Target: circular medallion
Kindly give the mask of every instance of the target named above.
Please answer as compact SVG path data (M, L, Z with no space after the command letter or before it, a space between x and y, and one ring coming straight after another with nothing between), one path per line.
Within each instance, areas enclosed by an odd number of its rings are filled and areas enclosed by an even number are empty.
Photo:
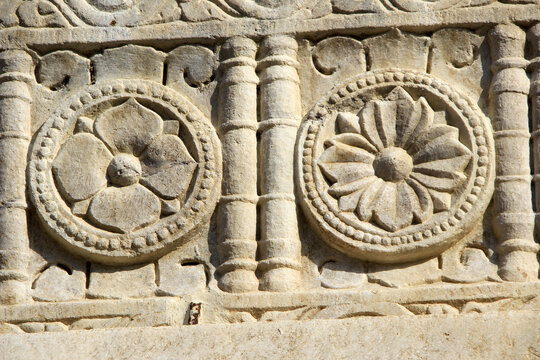
M397 70L386 70L365 73L323 99L308 113L300 129L297 145L297 167L296 177L304 211L327 243L349 255L365 260L384 263L412 261L439 254L470 231L472 227L482 216L492 196L494 172L494 151L490 123L477 106L447 85L429 75Z
M93 260L105 263L131 263L143 261L163 254L176 246L201 224L208 221L214 209L220 192L221 166L221 155L217 137L211 124L198 109L171 89L152 82L120 80L100 83L89 87L71 98L46 121L37 134L32 148L29 169L31 197L41 221L52 236L72 251Z

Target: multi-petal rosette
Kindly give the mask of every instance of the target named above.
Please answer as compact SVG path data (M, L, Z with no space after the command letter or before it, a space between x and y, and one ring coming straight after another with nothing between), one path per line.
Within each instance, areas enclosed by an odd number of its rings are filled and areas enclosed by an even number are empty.
M90 118L80 117L76 127L77 133L68 139L62 146L53 162L52 167L58 187L63 196L72 204L72 210L76 215L85 216L97 226L110 231L121 233L128 233L154 223L160 219L161 214L167 215L179 208L178 199L185 194L197 164L177 134L164 132L164 122L158 114L142 105L131 97L121 104L105 111L97 117L93 123Z
M341 212L354 212L361 221L374 223L383 229L392 232L427 221L435 212L449 210L452 205L452 195L466 179L464 172L472 157L471 151L459 141L459 130L442 122L434 122L435 113L423 97L415 101L402 87L396 87L385 99L368 101L358 114L342 112L337 115L337 134L325 142L325 149L317 161L324 175L331 184L327 192L337 200Z

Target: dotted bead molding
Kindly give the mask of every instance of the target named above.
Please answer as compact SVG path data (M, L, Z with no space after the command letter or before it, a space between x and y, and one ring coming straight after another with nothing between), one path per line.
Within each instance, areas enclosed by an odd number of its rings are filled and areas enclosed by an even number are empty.
M477 212L479 207L485 207L491 195L481 197L486 204L477 204L480 194L490 187L492 180L491 157L493 156L492 139L486 137L486 129L481 125L489 124L479 109L468 99L464 97L442 82L426 74L387 70L366 73L357 80L343 86L320 102L309 112L302 127L304 131L304 138L300 141L301 165L300 184L305 195L303 201L307 203L316 222L323 227L328 226L335 232L352 240L369 245L388 247L397 247L412 243L420 243L435 238L443 238L447 232L451 232L461 225L463 219L474 216L471 211ZM339 106L344 100L356 97L361 100L360 94L367 88L386 87L389 86L412 87L426 89L449 105L461 118L466 120L474 137L477 155L470 161L475 161L475 172L472 176L470 191L461 197L465 200L455 207L445 220L433 223L429 227L409 234L403 234L407 229L396 235L389 233L385 235L371 234L365 229L352 226L341 219L340 212L322 196L316 182L318 168L314 164L315 147L320 136L320 130L331 108ZM350 247L351 241L346 245Z
M113 262L136 262L136 258L141 254L149 254L177 241L194 227L210 216L218 200L221 176L217 169L221 169L218 141L211 123L192 105L175 92L161 85L145 81L122 81L118 80L92 86L67 101L63 107L53 114L37 135L39 139L35 143L30 164L31 186L32 197L41 219L55 238L66 241L77 249L84 255L100 255L99 260L106 263L109 256ZM51 166L55 155L63 139L68 136L73 123L84 110L95 105L112 99L129 97L140 98L160 105L175 113L179 120L194 129L193 139L196 144L200 170L196 172L193 189L188 196L184 206L177 214L165 217L157 223L130 234L115 234L96 228L72 214L57 191L52 177Z

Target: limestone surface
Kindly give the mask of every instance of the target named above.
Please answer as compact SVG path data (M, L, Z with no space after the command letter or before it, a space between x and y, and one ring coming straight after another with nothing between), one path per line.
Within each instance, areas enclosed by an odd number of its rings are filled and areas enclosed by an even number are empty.
M539 206L540 197L540 3L536 0L43 0L0 0L0 345L8 359L71 358L168 358L339 359L530 359L540 356Z

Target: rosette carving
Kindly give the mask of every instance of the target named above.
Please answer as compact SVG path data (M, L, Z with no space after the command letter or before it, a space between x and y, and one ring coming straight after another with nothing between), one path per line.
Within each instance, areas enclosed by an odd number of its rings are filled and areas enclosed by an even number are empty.
M197 109L173 91L160 85L144 81L112 81L93 86L71 99L46 122L36 137L30 167L32 197L41 220L52 236L74 251L97 261L116 263L137 262L162 253L171 248L212 213L219 194L220 166L220 154L216 136L210 124Z
M472 102L440 81L426 74L387 70L367 73L320 101L306 117L300 130L297 152L298 160L297 182L302 193L301 203L310 220L330 245L352 256L371 261L389 263L415 260L439 254L468 231L481 216L490 199L493 188L493 143L489 122Z
M337 116L338 134L326 141L327 148L320 157L318 162L326 178L333 183L327 192L337 199L340 210L347 212L354 211L360 220L374 223L384 229L393 232L416 223L424 223L437 211L449 210L451 206L451 195L465 179L464 171L471 158L471 153L459 140L458 128L442 124L433 124L434 112L422 96L415 102L403 88L397 87L385 99L369 101L359 113L340 112Z
M125 103L107 110L97 118L92 129L82 127L81 132L70 138L61 148L53 163L53 170L62 195L74 201L74 207L89 201L88 212L83 204L77 215L85 216L87 212L91 222L97 226L117 232L126 233L156 222L162 212L179 210L179 205L161 210L160 199L178 201L177 198L185 193L197 165L178 136L171 134L163 134L163 120L154 112L141 105L131 97Z

